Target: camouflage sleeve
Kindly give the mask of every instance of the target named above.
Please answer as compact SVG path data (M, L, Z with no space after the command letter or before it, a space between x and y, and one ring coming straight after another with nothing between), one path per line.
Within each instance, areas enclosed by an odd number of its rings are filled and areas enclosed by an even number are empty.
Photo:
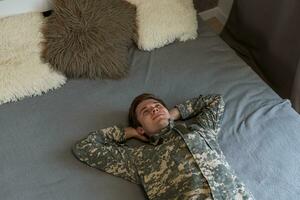
M104 171L113 175L121 177L134 183L139 184L139 179L134 164L132 157L134 149L124 145L125 139L124 129L115 126L109 128L103 129L89 133L87 137L81 140L74 144L72 150L74 155L81 161L94 168Z
M216 135L219 131L224 111L224 103L223 99L221 95L209 95L205 96L201 95L197 98L195 98L188 100L181 104L176 105L180 113L183 120L189 118L195 117L197 124L204 128L208 128L213 129L216 133Z

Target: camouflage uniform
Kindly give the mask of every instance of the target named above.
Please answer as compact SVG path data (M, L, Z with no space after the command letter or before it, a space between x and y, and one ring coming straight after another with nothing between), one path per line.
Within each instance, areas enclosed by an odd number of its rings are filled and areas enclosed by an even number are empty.
M212 199L216 200L231 199L253 199L252 195L246 190L244 185L240 182L226 161L217 141L217 136L220 130L224 109L224 103L221 95L214 95L204 96L200 95L198 98L194 98L176 106L180 113L183 120L188 119L192 119L187 123L170 121L169 125L158 133L150 137L150 144L145 144L138 147L130 147L125 142L125 138L124 129L116 126L92 132L84 139L80 141L73 146L73 151L76 157L81 161L93 167L142 185L150 200L160 200L187 200Z

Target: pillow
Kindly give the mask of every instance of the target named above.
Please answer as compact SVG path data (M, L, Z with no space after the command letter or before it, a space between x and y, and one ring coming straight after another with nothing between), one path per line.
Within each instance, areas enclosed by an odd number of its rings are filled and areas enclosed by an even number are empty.
M40 31L43 21L43 16L39 13L29 13L25 14L7 17L0 19L0 28L1 26L0 36L0 104L18 100L28 96L32 96L41 95L49 90L58 88L66 82L66 78L60 73L53 71L48 64L43 63L40 57L41 50L40 43L42 40L42 35Z
M47 19L43 29L45 40L43 44L43 50L42 57L56 69L63 72L67 77L74 78L109 78L116 79L124 77L128 71L128 49L131 44L135 27L135 18L136 14L135 7L127 2L120 0L53 0L54 11Z
M167 44L172 43L175 39L179 39L181 41L185 41L189 39L195 39L197 36L197 30L198 26L197 21L197 13L195 9L193 4L193 0L126 0L133 4L137 7L137 31L138 37L136 42L138 47L143 50L150 50L161 47Z

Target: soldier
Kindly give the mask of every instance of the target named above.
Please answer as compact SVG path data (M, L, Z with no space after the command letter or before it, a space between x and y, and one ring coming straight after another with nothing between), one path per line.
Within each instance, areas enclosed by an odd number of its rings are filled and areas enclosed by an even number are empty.
M237 177L226 161L217 141L217 137L221 127L221 123L224 111L224 101L220 95L214 95L200 96L186 101L169 110L161 99L151 94L141 94L134 99L129 110L129 123L130 127L125 128L114 126L92 132L85 138L76 143L73 147L73 153L79 160L93 167L123 178L142 186L150 200L189 200L212 199L216 200L233 199L253 199L253 196L246 189L244 185ZM143 145L136 147L131 147L125 143L130 138L135 138L144 141Z

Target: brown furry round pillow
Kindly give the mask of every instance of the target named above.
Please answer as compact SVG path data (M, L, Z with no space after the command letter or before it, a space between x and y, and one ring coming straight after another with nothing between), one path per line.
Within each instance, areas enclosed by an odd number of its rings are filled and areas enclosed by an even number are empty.
M135 26L136 10L132 5L122 0L54 0L54 12L47 18L42 31L44 35L43 49L42 56L46 62L50 63L54 69L61 71L68 77L73 78L111 78L116 79L124 77L128 71L128 48L132 43Z

